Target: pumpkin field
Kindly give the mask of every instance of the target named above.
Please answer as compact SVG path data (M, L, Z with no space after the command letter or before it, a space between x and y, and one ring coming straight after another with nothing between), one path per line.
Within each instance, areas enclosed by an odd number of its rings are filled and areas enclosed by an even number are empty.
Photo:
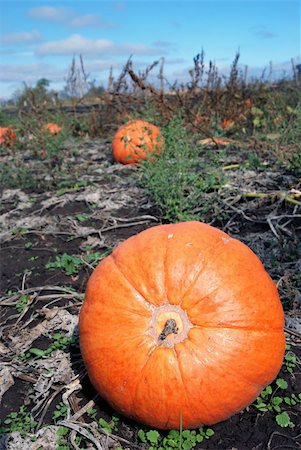
M137 73L129 60L118 78L111 81L109 88L94 97L51 101L36 88L25 88L22 101L15 108L3 107L0 112L0 230L1 255L0 330L0 450L191 450L278 450L301 449L301 80L299 76L273 83L263 79L247 82L237 68L238 57L233 63L228 78L222 79L212 66L207 74L196 64L188 84L167 86L161 72L158 77L161 83L148 81L157 67L156 63L143 73ZM138 294L144 295L145 273L153 274L145 283L159 301L159 284L163 283L171 297L185 290L187 310L172 305L170 318L158 332L160 348L146 387L140 389L146 370L137 371L135 364L143 356L144 348L136 339L134 315L144 316ZM202 314L208 314L208 345L215 356L199 381L184 357L184 344L194 327L191 318L194 309L197 324L202 323ZM177 377L160 391L160 384L167 372L163 358L164 351L175 351L181 362L183 393L179 390ZM233 246L219 260L216 270L219 274L218 287L207 274L218 251L213 244L218 239ZM221 299L216 311L197 309L193 288L210 298L216 290ZM203 276L194 273L186 261L193 245L199 245L204 255L196 263L205 267ZM185 251L163 247L168 238L180 242L188 236ZM182 330L177 317L189 322L182 347L178 347ZM100 262L102 268L89 284L86 308L82 308L88 282ZM226 329L228 338L214 331L214 321ZM138 300L134 305L130 298L130 286ZM98 297L105 301L101 307L93 306ZM228 312L240 325L227 322ZM228 344L233 347L231 358L226 358ZM179 421L175 420L177 409L184 412ZM235 299L228 309L224 306L233 295ZM126 336L121 344L117 338L125 332ZM121 387L116 379L127 380Z

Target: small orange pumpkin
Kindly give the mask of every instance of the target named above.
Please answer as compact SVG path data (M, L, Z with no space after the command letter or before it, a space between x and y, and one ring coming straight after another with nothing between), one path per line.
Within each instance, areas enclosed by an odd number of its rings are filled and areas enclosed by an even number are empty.
M119 412L149 426L163 429L184 428L193 428L222 421L237 413L255 400L262 389L274 380L281 366L285 350L284 315L276 287L257 256L244 244L212 226L198 222L185 222L176 224L154 226L126 240L98 265L88 282L85 299L79 318L79 331L81 352L91 381L99 393Z
M14 143L16 140L16 136L14 132L8 127L0 127L0 144L4 146L5 147L12 147Z
M228 131L231 130L235 126L235 122L231 119L225 119L221 122L221 126L224 130Z
M55 123L47 123L44 128L46 129L44 130L48 130L51 134L57 134L61 131L62 127L61 127Z
M159 129L159 128L154 125L142 120L132 120L119 128L114 137L112 143L112 151L115 161L124 164L134 164L145 158L146 160L148 153L153 153L160 154L163 143L163 138Z

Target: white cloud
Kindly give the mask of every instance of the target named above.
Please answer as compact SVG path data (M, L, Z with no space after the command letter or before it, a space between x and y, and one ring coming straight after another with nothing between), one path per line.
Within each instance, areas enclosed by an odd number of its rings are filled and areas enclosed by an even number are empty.
M267 27L263 25L258 25L260 26L255 26L251 28L253 35L261 39L270 39L278 37L279 35L267 29Z
M117 11L121 11L125 9L126 7L126 3L124 2L117 2L112 5L114 5L114 9L119 10Z
M106 21L99 16L91 14L79 15L73 10L68 8L62 7L42 6L35 8L31 9L28 13L29 16L37 20L41 21L45 21L57 23L63 23L67 26L73 28L93 27L100 28L113 28L117 25Z
M112 28L116 27L116 25L112 23L104 21L99 17L95 15L88 14L81 16L75 17L68 22L67 25L74 28L90 27L93 26L97 28Z
M13 44L31 44L41 42L42 38L41 34L38 31L34 30L30 32L19 32L6 34L1 37L0 40L1 43L10 45Z
M173 47L175 44L171 42L163 40L158 40L153 42L153 45L157 47L164 47L168 48L169 47Z
M63 80L66 74L65 70L55 68L49 64L39 63L34 64L14 65L0 65L0 82L24 82L30 84L35 82L39 79L44 78L48 79L51 81Z
M68 19L74 15L73 11L69 9L62 7L40 6L42 7L37 7L30 10L28 13L29 16L37 20L43 20L55 22L60 22L65 20Z
M81 54L86 55L109 54L129 55L132 54L155 55L162 54L162 50L160 50L140 44L117 44L109 40L99 39L94 39L96 40L86 38L78 34L75 34L65 39L57 41L50 41L39 45L36 49L36 54L40 56L53 55L66 55Z

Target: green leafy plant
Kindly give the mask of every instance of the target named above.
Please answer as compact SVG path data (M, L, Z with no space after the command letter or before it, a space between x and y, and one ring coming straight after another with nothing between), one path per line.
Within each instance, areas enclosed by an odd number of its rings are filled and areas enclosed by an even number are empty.
M301 394L293 394L290 396L282 396L275 394L281 390L285 390L289 387L287 381L282 378L278 378L275 383L276 383L276 388L274 391L271 385L267 386L260 394L260 395L253 404L255 408L262 412L266 412L268 411L277 413L275 417L277 424L283 427L294 427L294 424L291 420L287 412L283 410L284 403L288 405L296 405L297 403L301 403Z
M7 415L6 419L3 420L0 424L0 435L7 433L18 432L22 435L26 435L34 432L37 422L33 420L33 419L30 413L27 409L26 406L22 405L17 412L13 412Z
M296 367L297 363L297 357L295 353L291 350L291 346L290 344L286 344L286 350L287 350L285 354L283 363L285 370L291 374L293 373Z
M301 403L301 393L297 394L292 393L291 396L284 397L284 402L289 405L294 406L300 403Z
M139 164L140 174L140 182L156 203L162 210L165 218L173 222L196 219L202 219L204 214L209 210L212 205L205 194L218 188L223 181L221 171L219 165L214 166L212 161L206 164L200 160L200 150L194 141L192 135L185 128L182 117L174 116L166 126L161 128L165 143L164 149L160 155L146 160Z
M56 406L54 413L53 411L52 419L56 422L60 420L65 419L68 415L70 409L69 406L68 406L62 402L59 402ZM65 428L64 426L63 428ZM63 430L62 431L63 433ZM64 431L65 433L65 430Z
M23 353L19 355L19 358L24 361L28 360L32 358L38 359L41 358L46 358L52 355L54 351L59 350L65 351L70 345L74 345L78 343L78 337L74 336L70 337L65 336L60 333L55 333L51 336L52 342L48 348L44 350L39 348L33 347Z
M115 416L112 416L112 419L109 421L104 420L106 419L100 418L98 421L98 426L107 433L110 434L112 434L112 432L117 430L119 421L119 417Z
M253 118L252 122L255 129L261 128L265 126L267 122L266 115L265 117L265 112L261 109L257 107L253 106L250 111Z
M248 152L248 156L247 159L243 165L243 167L248 168L246 169L256 170L261 169L265 167L259 157L255 152Z
M62 426L59 426L56 433L59 438L56 442L56 449L54 450L73 450L74 446L70 443L69 442L70 429L66 427ZM74 442L78 450L84 450L84 448L78 446L80 446L82 442L82 436L81 436L77 434L74 438ZM63 418L67 411L64 412L63 408L62 410L62 417L58 417L58 419Z
M16 308L19 314L20 313L26 308L26 307L30 299L30 296L25 294L22 294L19 298L17 303Z
M45 265L47 269L60 269L64 271L67 276L77 275L84 265L88 263L90 265L95 265L105 257L108 253L107 251L103 252L94 252L88 251L82 258L64 253L64 254L60 256L56 256L55 261L49 262Z
M10 188L14 189L15 188L27 190L37 189L40 185L40 181L35 175L31 169L26 165L22 159L15 156L14 159L10 160L7 164L0 164L0 187Z
M83 264L82 260L78 257L64 253L64 254L60 256L56 256L56 257L55 261L46 263L46 268L48 269L62 269L65 273L67 276L78 274Z
M87 214L83 213L79 213L75 215L75 219L79 221L80 222L84 222L86 221L91 217Z
M149 445L148 450L190 450L196 446L197 444L202 442L206 439L208 439L214 435L214 430L210 428L201 428L197 430L182 430L184 431L173 430L169 431L165 437L161 436L157 430L153 430L145 431L141 429L138 432L138 437L140 440L142 442Z
M295 425L291 420L287 412L282 412L277 415L275 419L278 425L282 427L282 428L286 427L293 428Z
M80 181L72 180L65 180L58 183L59 188L56 193L57 196L62 196L67 193L70 192L76 192L81 191L84 187L88 186L89 182L86 180L78 180Z
M87 416L92 419L95 420L96 420L96 418L97 410L94 408L89 408L87 411Z

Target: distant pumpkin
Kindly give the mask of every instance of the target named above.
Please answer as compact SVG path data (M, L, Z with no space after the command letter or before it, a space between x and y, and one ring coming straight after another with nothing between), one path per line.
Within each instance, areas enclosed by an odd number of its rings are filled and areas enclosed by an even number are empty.
M163 138L159 129L159 128L152 124L142 120L133 120L120 127L113 138L112 145L112 151L114 160L122 164L134 164L147 157L150 153L160 154L163 144Z
M239 412L256 399L262 389L273 381L281 367L285 350L284 315L276 286L257 257L247 246L218 229L200 222L183 222L152 227L126 240L98 265L88 282L85 299L79 318L79 335L81 352L91 381L98 392L119 412L149 426L163 429L194 428L222 421Z
M0 127L0 145L2 145L5 147L9 147L13 146L13 145L16 140L16 136L14 132L8 127Z
M224 119L221 123L221 127L226 131L232 130L235 125L235 122L233 120L229 119Z
M44 130L48 130L51 134L57 134L61 131L62 127L61 127L55 123L47 123L44 128L46 129Z

